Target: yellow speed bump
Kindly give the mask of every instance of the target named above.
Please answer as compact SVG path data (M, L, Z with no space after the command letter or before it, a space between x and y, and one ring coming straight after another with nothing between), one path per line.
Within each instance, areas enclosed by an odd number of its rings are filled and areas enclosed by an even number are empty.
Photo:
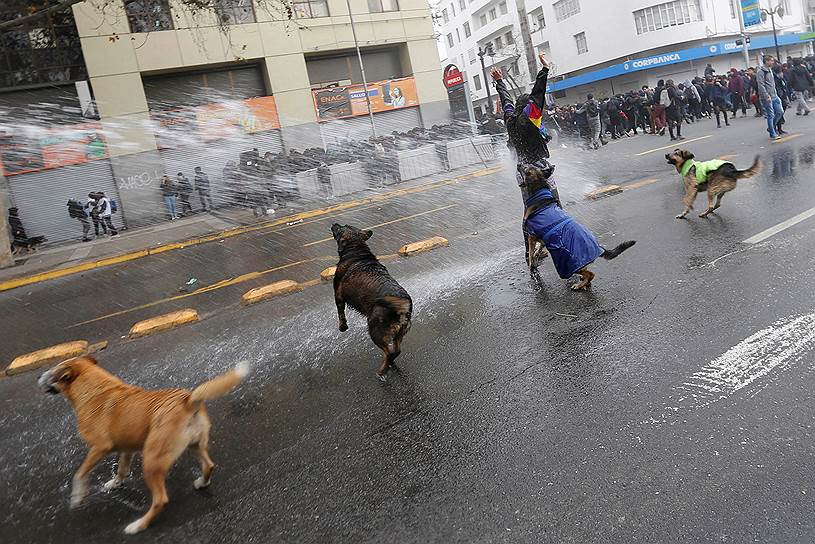
M199 320L198 313L192 309L184 309L141 321L133 325L129 333L128 337L132 339L149 335L162 331L171 329L187 323L196 322Z
M320 276L321 280L325 281L329 281L333 279L333 278L336 273L337 268L336 266L332 266L332 267L327 268L321 272Z
M265 300L269 298L286 295L295 292L302 291L303 287L298 282L291 280L281 280L268 285L255 288L245 293L242 297L242 304L251 304Z
M425 240L404 245L400 248L399 253L402 256L409 256L418 253L431 250L440 247L445 247L449 246L449 241L442 237L438 236Z
M84 340L77 340L56 345L33 352L16 357L5 371L8 376L35 369L50 363L60 361L81 355L85 353L88 347L88 342Z
M612 185L606 185L588 193L587 192L586 198L594 200L617 194L623 191L623 188L619 185L610 184Z

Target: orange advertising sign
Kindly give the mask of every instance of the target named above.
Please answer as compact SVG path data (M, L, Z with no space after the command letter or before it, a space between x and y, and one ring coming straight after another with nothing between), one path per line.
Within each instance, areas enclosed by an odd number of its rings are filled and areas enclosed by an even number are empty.
M233 137L236 133L251 134L280 128L280 124L274 96L265 96L236 101L206 104L201 106L151 112L151 117L159 123L157 136L159 148L173 147L181 143L189 143L191 138L209 141Z
M78 164L107 157L107 145L103 137L100 123L93 122L49 129L29 134L0 130L0 165L2 165L2 173L7 176Z
M325 88L313 91L313 98L318 121L325 121L368 114L368 106L363 85L352 85L350 86ZM373 113L418 106L419 101L414 78L410 77L368 83L368 95Z

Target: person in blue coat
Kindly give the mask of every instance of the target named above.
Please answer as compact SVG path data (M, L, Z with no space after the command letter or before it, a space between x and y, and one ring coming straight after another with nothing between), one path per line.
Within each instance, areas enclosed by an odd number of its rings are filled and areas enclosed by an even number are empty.
M637 242L627 240L611 250L604 249L597 241L592 232L569 215L561 208L548 183L548 178L554 169L551 165L548 171L535 167L527 167L524 173L526 185L530 195L527 199L524 220L525 229L528 234L528 249L530 256L530 273L535 274L537 266L534 249L538 241L542 243L548 251L558 274L563 279L568 279L575 275L580 275L581 281L572 286L573 291L587 288L595 276L587 267L599 257L612 260Z

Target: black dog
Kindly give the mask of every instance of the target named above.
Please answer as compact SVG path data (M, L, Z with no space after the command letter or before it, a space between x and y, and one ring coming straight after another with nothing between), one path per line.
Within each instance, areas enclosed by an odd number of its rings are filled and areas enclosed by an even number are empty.
M337 243L340 258L334 278L334 291L339 320L339 330L343 332L348 329L345 313L346 302L358 312L367 317L369 333L373 341L384 353L384 359L377 373L380 380L385 381L387 372L399 355L401 341L411 326L412 300L406 290L393 278L370 250L366 243L373 233L369 230L361 230L349 225L342 226L336 223L332 227L332 234Z

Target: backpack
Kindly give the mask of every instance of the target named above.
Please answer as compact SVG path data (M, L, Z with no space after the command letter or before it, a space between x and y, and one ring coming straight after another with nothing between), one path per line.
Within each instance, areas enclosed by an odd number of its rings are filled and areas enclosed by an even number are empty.
M658 102L659 105L668 106L670 105L671 101L668 95L667 87L663 87L659 89Z
M591 100L592 101L587 102L586 112L589 118L590 117L595 117L599 115L599 110L597 105L595 101Z
M109 200L111 209L111 213L116 213L118 210L118 206L116 200L110 199Z

